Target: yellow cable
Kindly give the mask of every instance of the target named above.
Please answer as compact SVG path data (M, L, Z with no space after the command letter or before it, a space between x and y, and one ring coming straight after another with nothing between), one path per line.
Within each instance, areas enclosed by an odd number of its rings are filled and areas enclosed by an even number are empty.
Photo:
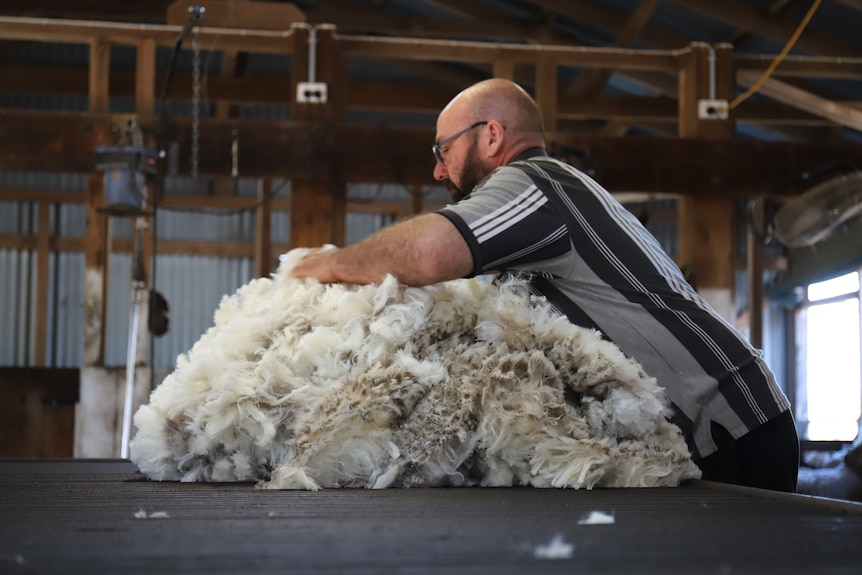
M799 25L781 52L773 61L761 77L744 93L735 98L728 106L729 109L733 109L746 99L759 90L791 49L801 35L821 3L821 0L814 0L808 12Z

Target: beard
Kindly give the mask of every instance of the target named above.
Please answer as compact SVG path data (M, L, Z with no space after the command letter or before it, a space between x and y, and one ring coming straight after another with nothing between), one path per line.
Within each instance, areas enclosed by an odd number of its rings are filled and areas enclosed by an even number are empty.
M467 152L461 172L461 182L460 186L456 185L451 179L446 179L444 184L451 197L453 203L456 203L469 195L480 181L486 176L488 172L484 167L478 157L477 150L477 139L473 138Z

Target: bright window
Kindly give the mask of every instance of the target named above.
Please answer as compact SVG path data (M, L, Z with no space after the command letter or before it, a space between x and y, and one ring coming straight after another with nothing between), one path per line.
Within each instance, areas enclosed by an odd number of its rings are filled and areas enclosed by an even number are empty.
M804 438L815 441L852 441L857 435L862 414L862 360L860 352L860 275L858 271L843 276L807 286L807 300L797 313L797 334L800 353L798 365L798 419L807 426Z

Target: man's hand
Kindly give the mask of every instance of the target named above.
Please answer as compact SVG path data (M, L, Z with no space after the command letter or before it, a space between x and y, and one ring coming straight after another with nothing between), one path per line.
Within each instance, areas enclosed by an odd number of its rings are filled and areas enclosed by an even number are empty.
M298 263L291 271L291 276L298 278L312 278L324 283L331 283L339 281L341 278L337 277L333 270L334 259L339 251L339 248L328 247L326 248L316 248L309 251Z

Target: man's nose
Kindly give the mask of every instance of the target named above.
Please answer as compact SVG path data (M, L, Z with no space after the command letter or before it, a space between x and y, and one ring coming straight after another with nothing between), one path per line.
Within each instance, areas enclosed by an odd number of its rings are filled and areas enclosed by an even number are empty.
M436 161L433 173L433 177L438 181L442 181L448 178L448 171L445 165Z

